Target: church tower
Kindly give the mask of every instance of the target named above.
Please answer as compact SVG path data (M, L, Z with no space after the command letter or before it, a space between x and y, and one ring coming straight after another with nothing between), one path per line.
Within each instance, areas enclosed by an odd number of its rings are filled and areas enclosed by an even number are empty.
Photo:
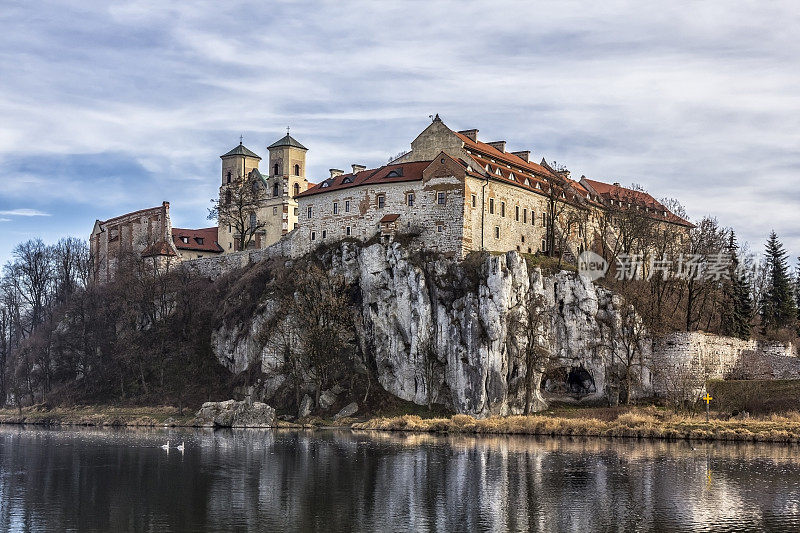
M306 175L306 154L308 149L291 136L287 129L287 134L279 140L268 146L269 156L269 205L271 210L266 211L267 216L280 217L276 220L275 229L280 231L273 234L271 228L267 236L267 241L271 243L275 241L298 226L298 206L295 196L308 189L309 185Z
M219 191L219 200L222 204L229 194L229 190L233 187L240 187L253 170L258 170L261 157L244 146L241 139L239 145L228 152L220 156L222 162L221 183ZM234 228L226 225L218 227L218 243L222 248L224 253L235 252L235 243Z

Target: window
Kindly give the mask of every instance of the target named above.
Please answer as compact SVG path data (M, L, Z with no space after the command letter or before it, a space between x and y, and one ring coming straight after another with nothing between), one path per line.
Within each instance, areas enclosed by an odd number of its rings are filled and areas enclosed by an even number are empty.
M229 191L226 191L225 198L225 203L226 205L230 205L232 200L232 197L230 189Z
M228 232L231 233L232 231L232 225L229 224L228 227Z
M297 196L300 192L300 188L299 183L295 183L293 186L294 194L294 196Z
M546 252L547 250L547 241L544 239L542 239L541 246L541 250L542 252Z
M385 195L381 194L377 196L377 202L378 208L383 208L385 205Z
M297 229L299 224L296 221L293 225L293 229Z
M501 202L501 217L505 217L505 202Z
M299 216L299 208L297 207L295 207L293 213L294 211L294 216Z
M312 218L312 206L308 206L307 209L307 218Z
M543 212L542 215L542 226L546 226L547 224L547 220L546 213Z
M351 227L349 226L348 225L345 229L346 236L350 236L351 234Z
M250 213L250 227L253 228L257 225L257 218L255 213Z
M527 219L528 211L526 207L524 210L523 208L523 223L527 223Z
M196 242L201 245L204 243L204 238L200 237L196 237Z
M333 205L333 213L334 215L338 214L338 202L334 202Z
M327 234L326 230L323 230L322 233L322 237L323 239L326 238L326 234Z
M189 242L189 238L182 235L181 240L184 244L188 244Z
M490 214L494 214L494 199L492 198L490 198L489 203L489 212Z
M525 243L525 237L523 234L521 237L521 242L524 243Z
M229 243L229 249L233 248L232 247L232 243L230 241Z
M294 174L295 176L299 176L300 174L300 166L297 164L295 164L294 167Z
M273 197L277 197L278 195L279 188L278 183L275 183L273 186Z
M277 215L278 214L278 210L276 205L274 208L273 206L273 215Z
M437 225L437 232L442 233L443 231L443 225Z
M254 194L258 192L259 186L259 185L258 181L253 181L251 185L252 190Z
M409 207L413 207L414 205L414 193L408 193L406 198L407 204Z
M313 230L311 233L311 239L312 241L315 240L316 234Z
M515 209L515 220L518 221L519 221L520 217L520 210L519 206L516 206Z
M347 200L345 202L345 212L350 212L350 202L351 201Z
M477 202L476 195L472 194L474 195L471 195L472 205L473 208L475 208L477 204Z
M437 195L437 203L440 205L445 205L446 203L446 193L444 192L438 192Z
M228 171L227 174L227 183L231 183L232 176L231 171Z
M532 209L531 212L531 222L535 227L536 215L535 217L535 213Z
M495 238L498 239L500 238L500 230L499 226L495 226Z

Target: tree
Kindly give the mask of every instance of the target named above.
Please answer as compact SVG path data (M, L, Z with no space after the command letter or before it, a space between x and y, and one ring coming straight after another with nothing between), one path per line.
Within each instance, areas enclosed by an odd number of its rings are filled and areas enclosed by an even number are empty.
M753 312L750 283L746 273L741 267L735 233L731 230L729 238L728 251L731 258L731 265L729 271L729 278L723 286L723 297L721 330L724 335L736 337L745 340L749 339L751 334L751 323Z
M767 282L766 293L760 307L763 333L777 330L794 326L797 320L797 307L795 303L787 263L787 254L778 238L776 233L772 231L768 239L766 246L765 260L767 273Z
M263 185L257 177L252 177L249 182L240 179L232 184L225 187L220 199L212 199L212 206L209 210L208 219L217 221L219 227L230 226L234 233L238 250L244 250L253 243L256 235L263 231L267 224L266 220L259 220L257 215L259 208L263 205L264 197Z

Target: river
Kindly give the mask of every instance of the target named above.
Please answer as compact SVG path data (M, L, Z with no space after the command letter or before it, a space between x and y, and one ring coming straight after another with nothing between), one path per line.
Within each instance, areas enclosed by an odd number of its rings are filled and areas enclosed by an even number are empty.
M5 531L492 531L591 531L599 530L694 531L800 530L800 448L782 445L550 438L511 436L446 436L346 431L130 429L50 429L0 425L0 530ZM160 448L169 440L172 447L168 452ZM183 453L173 447L184 442Z

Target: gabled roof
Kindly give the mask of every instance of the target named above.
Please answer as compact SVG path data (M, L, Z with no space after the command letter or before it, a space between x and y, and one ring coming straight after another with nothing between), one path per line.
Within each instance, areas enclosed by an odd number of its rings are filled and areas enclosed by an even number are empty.
M262 158L256 154L252 151L247 148L241 143L233 149L219 157L223 158L238 155L256 158L260 160Z
M654 217L672 223L689 227L693 227L693 224L669 211L666 207L654 198L649 193L642 191L638 191L623 187L617 184L610 184L590 179L583 177L582 182L597 193L597 194L613 207L613 202L618 202L618 207L625 208L628 204L639 208L643 208Z
M368 169L354 173L349 173L326 179L302 192L295 197L303 197L335 190L372 184L385 183L390 183L421 180L423 176L423 171L430 165L431 161L419 161L387 165L374 169Z
M218 227L209 227L211 228L192 229L172 228L172 237L175 247L180 250L199 251L217 253L224 252L218 242ZM183 238L188 239L188 243L183 242Z
M280 147L287 146L298 148L304 150L309 150L287 133L287 135L270 145L268 149Z
M142 257L170 256L175 256L176 254L174 250L167 242L163 241L159 241L148 246L141 253Z

